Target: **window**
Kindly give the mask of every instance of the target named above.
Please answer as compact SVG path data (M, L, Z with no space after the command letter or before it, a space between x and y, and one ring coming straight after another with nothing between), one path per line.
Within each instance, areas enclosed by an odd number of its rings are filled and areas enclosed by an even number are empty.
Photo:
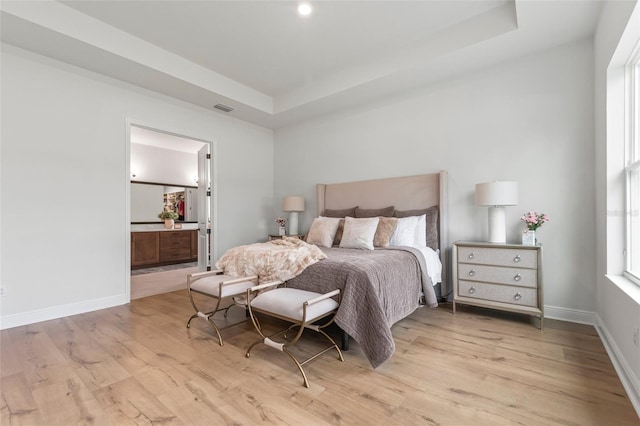
M640 42L633 51L625 68L625 72L627 92L626 109L627 124L626 129L626 154L625 169L626 191L626 250L625 275L630 279L640 285Z

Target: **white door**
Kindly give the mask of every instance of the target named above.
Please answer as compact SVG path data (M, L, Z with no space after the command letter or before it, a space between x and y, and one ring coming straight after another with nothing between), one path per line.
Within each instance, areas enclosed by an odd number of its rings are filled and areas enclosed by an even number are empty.
M185 188L185 204L186 208L185 215L185 221L197 221L198 215L198 192L197 188Z
M210 240L211 236L210 197L210 161L209 144L205 144L198 152L198 194L197 198L198 218L198 266L200 271L206 271L211 269L211 255L210 250L211 244Z

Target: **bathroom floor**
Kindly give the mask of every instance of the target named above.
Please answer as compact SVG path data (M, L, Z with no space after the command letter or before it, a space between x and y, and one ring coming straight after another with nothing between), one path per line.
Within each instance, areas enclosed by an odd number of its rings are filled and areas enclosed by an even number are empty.
M178 269L192 268L198 266L198 262L190 262L188 263L184 263L169 265L146 268L131 270L131 276L141 275L160 272L170 271Z

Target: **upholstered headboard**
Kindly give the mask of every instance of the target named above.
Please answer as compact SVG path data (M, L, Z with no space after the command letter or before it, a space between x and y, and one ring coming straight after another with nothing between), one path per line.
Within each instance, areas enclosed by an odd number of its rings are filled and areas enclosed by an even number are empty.
M365 209L380 208L393 205L398 210L406 210L423 209L434 206L438 206L439 212L438 235L441 261L443 266L442 281L446 283L447 272L448 230L447 193L447 171L441 171L437 173L343 183L317 185L317 215L321 216L326 209L346 209L358 206ZM446 286L442 285L442 290L444 294Z

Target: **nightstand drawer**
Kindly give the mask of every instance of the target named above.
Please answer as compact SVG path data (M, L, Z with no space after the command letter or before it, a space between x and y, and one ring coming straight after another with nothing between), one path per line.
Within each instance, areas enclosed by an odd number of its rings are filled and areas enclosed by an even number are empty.
M504 285L482 283L459 280L458 285L458 293L460 297L464 297L492 301L507 303L526 306L537 307L538 305L536 289L516 287Z
M537 269L528 269L482 265L466 264L460 263L458 266L458 277L462 280L507 284L535 288L537 287Z
M462 246L458 248L458 259L459 263L464 263L488 265L504 266L537 269L537 252L533 250L504 248L472 247L464 247Z

